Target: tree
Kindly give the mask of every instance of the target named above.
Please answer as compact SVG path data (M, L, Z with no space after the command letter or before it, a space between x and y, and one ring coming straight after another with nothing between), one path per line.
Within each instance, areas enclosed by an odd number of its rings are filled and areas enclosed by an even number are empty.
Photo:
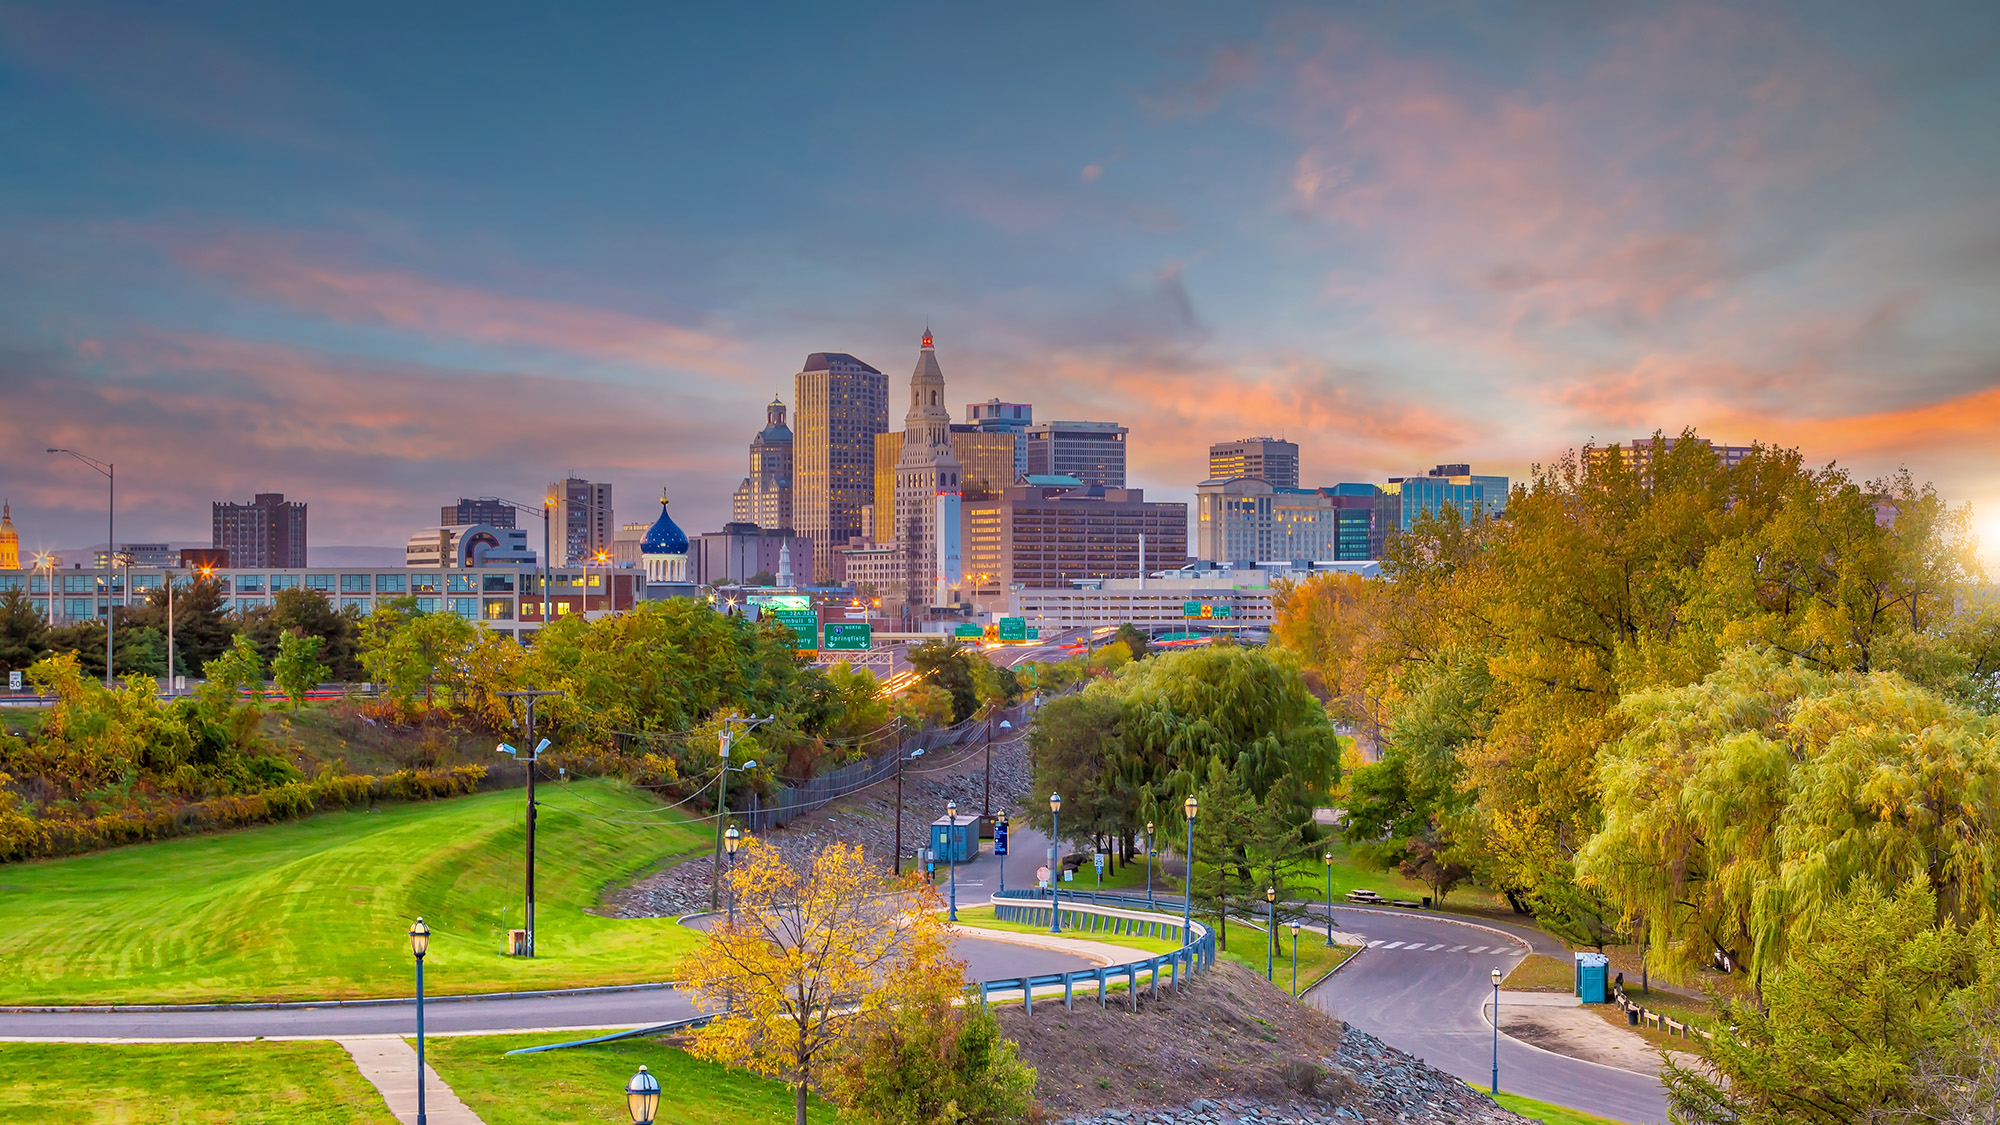
M955 639L946 638L927 642L911 647L907 653L907 659L921 680L941 688L949 693L953 701L952 722L962 722L978 710L979 700L972 669L973 654Z
M1792 959L1771 972L1760 1004L1725 1002L1724 1023L1707 1052L1707 1067L1691 1068L1669 1062L1663 1074L1675 1120L1697 1125L1843 1125L1903 1116L1939 1093L1911 1085L1921 1058L1966 1041L1968 1012L1992 997L2000 955L1990 921L1969 932L1934 923L1938 903L1923 880L1912 880L1891 896L1865 878L1817 920L1810 941L1794 941Z
M2000 886L1992 857L2000 848L2000 731L1992 721L1889 673L1831 672L1773 653L1742 652L1696 685L1636 693L1618 711L1629 730L1603 756L1604 827L1580 856L1579 870L1630 915L1644 918L1651 947L1670 966L1686 968L1725 952L1760 978L1786 961L1799 934L1811 936L1822 913L1864 879L1884 887L1920 880L1942 924L1965 930L1991 914Z
M223 654L236 630L223 608L228 596L221 579L198 575L176 587L173 595L174 634L178 675L189 674ZM127 611L121 619L152 626L165 633L168 590L162 586L148 590L144 606Z
M746 579L743 585L757 587L776 586L776 575L769 571L762 571Z
M295 714L308 693L326 678L330 669L318 658L325 643L324 638L293 629L282 635L277 656L273 664L274 677L281 690L293 702Z
M477 627L455 614L423 613L415 609L415 598L403 598L378 606L362 626L362 664L384 694L408 704L421 692L426 706L433 705L441 672L447 675L471 643Z
M253 743L263 695L264 670L262 657L247 637L239 634L232 638L230 650L203 666L204 681L197 690L197 697L204 720L224 728L235 747L246 748Z
M323 656L333 679L345 681L360 680L363 670L358 658L361 618L357 611L336 611L330 598L320 591L300 588L277 591L270 607L246 615L245 629L268 662L276 660L284 634L296 632L321 639Z
M964 989L958 973L942 966L909 976L898 988L900 1003L855 1030L839 1065L827 1072L827 1082L845 1120L870 1125L932 1125L936 1123L999 1125L1034 1120L1035 1071L1019 1060L1014 1043L1005 1038L995 1015Z
M1149 655L1151 651L1149 635L1129 622L1119 625L1113 636L1113 641L1124 645L1131 659L1136 660L1142 659Z
M962 966L948 959L948 937L936 891L915 874L899 881L866 862L858 846L834 844L817 853L808 869L794 868L775 848L755 839L747 840L728 879L737 921L712 930L701 955L691 960L687 982L698 1008L718 1017L695 1034L693 1054L783 1080L795 1087L796 1125L806 1125L808 1087L830 1077L845 1051L908 999L921 1001L926 977L961 978Z
M44 613L24 591L18 587L0 594L0 672L23 671L48 651L47 642L48 630Z
M1420 839L1412 841L1406 856L1399 864L1399 872L1403 877L1423 883L1430 889L1436 902L1441 904L1448 893L1472 875L1471 868L1453 858L1448 847Z

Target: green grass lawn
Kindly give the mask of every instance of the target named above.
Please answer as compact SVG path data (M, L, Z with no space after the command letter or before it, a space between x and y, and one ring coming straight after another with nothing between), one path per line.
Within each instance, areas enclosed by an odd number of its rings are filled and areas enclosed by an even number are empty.
M521 790L318 815L301 821L0 867L0 1003L182 1002L408 995L412 989L407 927L421 913L432 929L425 984L432 994L670 980L678 958L701 939L671 919L618 920L587 914L605 884L625 879L662 858L703 848L707 834L667 813L651 797L608 781L542 786L537 838L538 957L531 961L501 955L504 933L522 923L524 800Z
M1503 987L1517 991L1556 992L1574 994L1576 990L1576 971L1574 963L1539 954L1531 954L1515 966L1504 980Z
M794 1111L794 1092L782 1083L699 1060L658 1040L640 1039L512 1057L503 1054L511 1048L591 1036L588 1032L560 1035L542 1034L437 1038L427 1041L427 1063L487 1125L538 1125L550 1121L630 1123L622 1094L626 1083L642 1064L658 1078L663 1092L657 1120L682 1125L791 1125ZM809 1103L809 1120L830 1125L836 1117L833 1108L815 1097Z
M1619 1125L1615 1120L1509 1093L1503 1091L1493 1099L1502 1107L1529 1118L1543 1122L1547 1125ZM1483 1092L1485 1088L1474 1086Z
M1298 988L1304 989L1324 974L1337 967L1358 951L1357 947L1325 944L1324 933L1315 934L1310 928L1301 926L1297 946L1298 967L1297 972ZM1266 968L1266 949L1263 930L1232 924L1230 948L1218 952L1221 958L1233 961L1262 976ZM1292 984L1292 943L1289 927L1281 924L1278 948L1272 958L1273 984L1288 991Z
M379 1092L362 1077L345 1051L331 1042L257 1042L150 1045L0 1043L0 1122L87 1123L169 1122L210 1125L280 1121L305 1125L395 1125Z

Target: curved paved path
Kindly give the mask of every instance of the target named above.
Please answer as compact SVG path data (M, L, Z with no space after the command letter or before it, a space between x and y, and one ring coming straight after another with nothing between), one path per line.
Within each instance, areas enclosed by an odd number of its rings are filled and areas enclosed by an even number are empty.
M120 1012L45 1012L0 1014L0 1039L126 1038L183 1039L278 1037L328 1038L374 1034L414 1034L414 1002L381 1005L253 1010ZM426 1032L453 1033L552 1028L621 1028L660 1023L696 1014L687 994L670 989L532 997L503 997L426 1004ZM968 961L968 979L992 979L1061 972L1093 967L1098 962L1084 955L989 939L961 938L954 943L954 953Z
M1377 1037L1483 1089L1490 1081L1494 1047L1492 1028L1484 1015L1492 993L1490 974L1495 967L1506 973L1530 952L1524 939L1435 914L1393 913L1335 907L1334 928L1370 938L1368 950L1307 996L1319 1007ZM1654 1077L1552 1054L1502 1035L1498 1045L1501 1089L1622 1121L1649 1125L1667 1120L1664 1089Z

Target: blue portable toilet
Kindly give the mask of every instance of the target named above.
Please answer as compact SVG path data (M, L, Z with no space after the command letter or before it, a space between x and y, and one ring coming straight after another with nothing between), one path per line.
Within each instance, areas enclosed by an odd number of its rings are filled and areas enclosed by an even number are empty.
M1608 956L1594 953L1575 953L1574 957L1575 963L1575 994L1586 1004L1608 1002Z
M980 854L980 828L981 818L975 815L961 815L955 818L948 816L938 818L932 825L931 844L939 863L957 864L970 861Z

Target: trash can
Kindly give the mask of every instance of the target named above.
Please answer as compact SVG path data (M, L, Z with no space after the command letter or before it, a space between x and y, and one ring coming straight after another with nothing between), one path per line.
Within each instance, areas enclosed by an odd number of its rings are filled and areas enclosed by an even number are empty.
M1592 953L1575 953L1575 993L1585 1004L1605 1003L1607 999L1608 956Z
M1432 908L1433 904L1432 896L1422 896L1422 908L1427 909Z
M1628 1005L1627 1009L1628 1021L1628 1025L1636 1027L1639 1023L1639 1011L1638 1006Z

